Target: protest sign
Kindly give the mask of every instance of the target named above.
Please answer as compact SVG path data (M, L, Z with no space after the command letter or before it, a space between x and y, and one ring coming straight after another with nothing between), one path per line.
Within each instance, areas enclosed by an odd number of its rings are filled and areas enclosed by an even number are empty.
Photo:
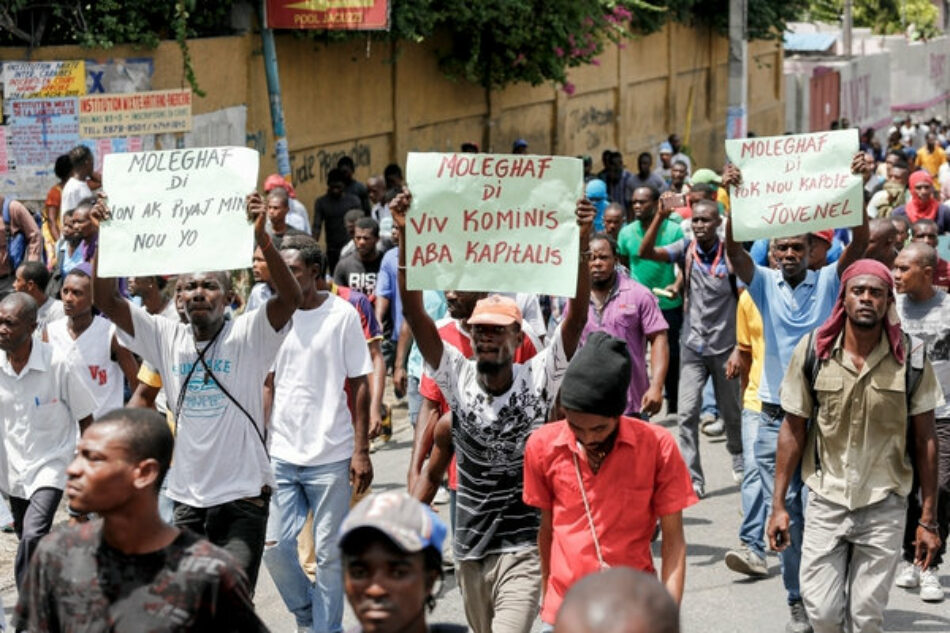
M730 190L733 237L738 241L793 236L821 230L860 225L863 217L863 178L851 173L851 162L858 149L858 133L854 129L785 136L727 140L724 145L728 159L742 170L742 185Z
M84 60L72 60L70 61L35 62L3 62L3 69L0 78L3 83L4 99L25 99L49 97L64 97L84 95L86 78Z
M78 98L74 97L65 98L19 99L10 101L10 115L8 119L9 153L12 160L16 165L29 166L52 166L59 156L67 153L79 143L78 124Z
M99 273L105 277L183 273L242 268L250 266L253 250L253 226L246 220L245 197L255 189L258 175L259 153L243 146L109 154L104 159L103 188L108 197L111 219L101 226L99 249Z
M80 135L84 138L119 137L189 131L191 127L191 90L176 90L152 91L139 93L91 95L80 99L79 119Z
M7 149L6 126L0 126L0 174L6 173L8 170L8 161L9 161Z
M583 196L582 162L577 158L513 155L410 153L407 162L407 183L414 197L406 225L407 283L411 289L451 289L471 291L525 292L570 296L575 294L578 259L578 228L575 215L576 201Z

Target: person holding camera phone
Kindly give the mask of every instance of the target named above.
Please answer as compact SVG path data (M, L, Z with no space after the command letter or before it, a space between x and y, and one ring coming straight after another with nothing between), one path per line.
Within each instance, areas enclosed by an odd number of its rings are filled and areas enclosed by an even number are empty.
M680 344L679 399L677 404L680 448L690 471L693 488L699 498L705 497L705 480L699 452L699 425L703 390L708 378L712 377L715 399L724 421L728 450L732 456L733 470L738 473L743 471L742 455L740 385L736 375L728 375L726 367L736 343L735 319L738 294L735 275L725 256L724 245L716 231L722 222L716 201L700 200L693 204L691 223L693 239L684 238L663 247L655 246L661 227L677 206L683 204L682 195L667 192L660 197L660 210L653 218L639 249L641 259L675 263L684 270L684 298L683 321L680 340L671 344Z

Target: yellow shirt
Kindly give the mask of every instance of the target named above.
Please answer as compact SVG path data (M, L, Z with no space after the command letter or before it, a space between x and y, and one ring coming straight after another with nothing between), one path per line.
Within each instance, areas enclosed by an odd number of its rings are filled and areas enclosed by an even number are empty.
M160 388L163 386L161 375L152 368L147 362L143 362L140 367L139 371L137 375L137 379L148 386L155 388ZM174 415L170 408L166 408L166 420L174 435L176 429L174 421Z
M948 160L945 152L939 145L935 145L934 151L930 152L925 145L919 149L916 155L915 164L917 167L921 167L927 170L934 179L938 176L940 166Z
M748 378L748 383L743 395L742 408L757 412L761 412L761 402L758 396L759 383L765 354L765 348L762 317L748 293L744 291L739 298L737 307L736 330L736 337L737 343L741 350L751 352L752 360Z
M883 332L882 337L859 372L843 348L843 334L839 336L829 359L821 364L814 386L818 404L817 422L810 425L802 462L802 477L810 489L826 500L853 510L877 503L891 494L907 495L911 489L913 473L906 446L908 417L932 410L944 400L929 359L925 364L918 387L911 396L908 414L905 391L905 365L899 364L890 352L886 336ZM806 418L812 417L813 401L804 365L809 337L804 337L795 348L781 387L781 406L787 413ZM816 461L816 452L820 460L820 468Z

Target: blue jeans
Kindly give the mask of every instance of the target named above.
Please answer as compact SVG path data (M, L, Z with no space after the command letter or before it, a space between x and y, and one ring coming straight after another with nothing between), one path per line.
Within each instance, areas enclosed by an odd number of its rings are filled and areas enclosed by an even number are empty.
M278 487L272 497L263 558L269 572L285 604L294 616L298 626L309 627L321 633L339 633L342 629L343 605L343 584L342 563L336 541L342 523L348 513L351 494L349 479L349 459L318 466L299 466L276 459L271 459ZM310 581L300 565L297 549L297 540L310 510L313 514L314 544L318 573L315 587Z
M716 418L720 417L713 385L712 376L707 380L702 393L702 403L701 414L709 414Z
M807 499L798 467L790 480L786 496L786 509L790 518L789 532L790 536L790 544L780 555L783 583L786 589L789 604L801 600L799 576L804 520L804 507ZM770 514L774 488L778 435L785 413L777 406L763 404L758 433L755 442L755 455L766 505L766 515Z
M739 530L740 541L759 557L765 558L764 536L767 517L767 502L756 461L755 446L760 424L760 413L743 407L742 414L743 477L740 488L743 518Z

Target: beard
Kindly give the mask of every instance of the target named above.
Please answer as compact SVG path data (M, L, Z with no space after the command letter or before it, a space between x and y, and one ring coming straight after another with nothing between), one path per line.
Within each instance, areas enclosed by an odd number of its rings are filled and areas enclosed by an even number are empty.
M499 373L507 364L502 362L485 360L480 360L476 362L476 368L478 373L492 375Z

